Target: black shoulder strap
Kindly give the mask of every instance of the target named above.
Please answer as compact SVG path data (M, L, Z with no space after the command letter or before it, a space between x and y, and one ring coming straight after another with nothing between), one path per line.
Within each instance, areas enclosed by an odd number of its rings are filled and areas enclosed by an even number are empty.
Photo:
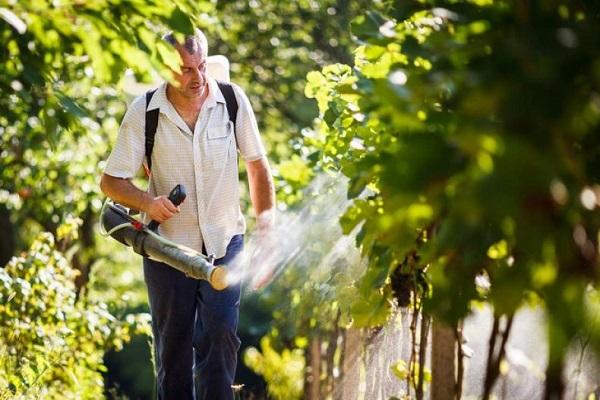
M224 82L218 81L218 85L225 99L230 121L233 123L234 130L234 134L236 134L236 129L235 131L238 108L238 105L232 85L228 83Z
M151 157L153 149L155 136L157 128L159 115L159 109L148 110L149 104L153 96L157 89L146 92L146 102L145 125L145 153L147 160L148 172L151 171Z

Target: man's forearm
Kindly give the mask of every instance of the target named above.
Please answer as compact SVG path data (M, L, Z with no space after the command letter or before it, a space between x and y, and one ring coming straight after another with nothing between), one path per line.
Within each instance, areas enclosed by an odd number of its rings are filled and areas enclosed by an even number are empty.
M260 216L266 211L273 209L275 206L275 193L273 181L268 162L266 158L250 162L247 165L250 195L255 214L260 223Z
M274 215L270 210L274 209L275 205L275 193L273 181L268 162L266 158L247 163L248 176L251 200L257 217L257 226L260 239L266 239L265 243L269 243L269 232L272 232L271 228L274 223ZM269 262L269 257L265 257L269 247L268 245L261 250L260 245L252 256L251 267L255 277L252 280L252 286L255 290L263 287L272 279L275 269L275 264Z
M103 174L101 180L100 187L103 193L114 201L127 207L142 211L147 211L148 206L152 200L151 196L138 188L128 179L117 178L109 175Z

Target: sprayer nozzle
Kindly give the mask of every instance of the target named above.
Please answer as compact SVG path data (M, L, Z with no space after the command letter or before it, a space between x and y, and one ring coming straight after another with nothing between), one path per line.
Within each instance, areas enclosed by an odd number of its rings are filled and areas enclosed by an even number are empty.
M216 290L221 290L225 289L228 285L227 273L225 269L221 267L216 267L211 274L209 281L212 287Z

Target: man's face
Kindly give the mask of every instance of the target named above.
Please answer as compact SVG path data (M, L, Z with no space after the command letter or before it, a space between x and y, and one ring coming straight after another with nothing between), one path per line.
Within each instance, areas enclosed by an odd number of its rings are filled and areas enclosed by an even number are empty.
M181 73L173 72L176 83L175 88L182 96L192 99L203 96L207 88L206 65L206 60L201 50L191 55L186 49L181 46L175 46L181 58L180 70L181 68Z

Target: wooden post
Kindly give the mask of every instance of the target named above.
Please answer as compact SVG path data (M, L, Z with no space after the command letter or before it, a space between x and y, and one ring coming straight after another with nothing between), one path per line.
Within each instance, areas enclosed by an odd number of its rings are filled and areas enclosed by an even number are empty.
M432 371L431 400L455 400L456 380L455 351L456 342L454 329L437 321L433 321L432 328L432 346L431 361Z

